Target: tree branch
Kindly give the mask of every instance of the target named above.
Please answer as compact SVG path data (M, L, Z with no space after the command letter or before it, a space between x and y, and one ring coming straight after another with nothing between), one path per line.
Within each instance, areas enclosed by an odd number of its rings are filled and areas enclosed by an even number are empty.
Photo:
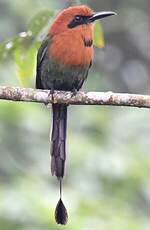
M54 95L54 102L52 99L52 95L51 95L49 90L40 90L28 88L11 87L7 87L3 86L1 87L0 88L0 99L16 101L32 102L43 103L47 104L50 103L62 103L75 105L102 105L123 106L127 106L145 108L150 108L150 97L149 95L127 94L123 93L103 92L79 92L74 96L73 97L71 92L59 91L55 91Z

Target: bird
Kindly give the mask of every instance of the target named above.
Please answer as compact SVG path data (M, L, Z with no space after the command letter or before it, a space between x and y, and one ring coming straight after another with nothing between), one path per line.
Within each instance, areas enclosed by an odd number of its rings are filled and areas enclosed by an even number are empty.
M53 97L53 95L55 90L71 91L74 96L80 89L87 78L89 70L92 64L93 58L93 31L95 21L110 16L117 14L111 11L103 11L95 13L91 8L85 5L76 5L64 9L57 15L49 29L47 35L43 41L38 51L37 57L36 86L37 89L49 90ZM58 225L59 224L65 225L68 220L68 214L66 209L62 200L62 180L64 176L66 156L67 113L68 104L62 104L52 103L52 110L53 116L51 138L51 146L50 150L51 154L51 173L57 177L60 183L60 198L55 210L55 219Z

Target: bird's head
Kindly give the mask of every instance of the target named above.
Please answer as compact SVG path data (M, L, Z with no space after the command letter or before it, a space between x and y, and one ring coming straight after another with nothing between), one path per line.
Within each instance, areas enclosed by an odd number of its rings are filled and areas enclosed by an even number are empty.
M96 13L94 13L94 11L85 5L78 5L80 6L76 6L70 7L65 9L59 13L50 29L49 33L52 35L55 35L65 31L72 30L77 30L83 28L83 25L85 28L85 25L90 26L97 20L106 17L110 16L115 15L115 13L111 11L104 11Z

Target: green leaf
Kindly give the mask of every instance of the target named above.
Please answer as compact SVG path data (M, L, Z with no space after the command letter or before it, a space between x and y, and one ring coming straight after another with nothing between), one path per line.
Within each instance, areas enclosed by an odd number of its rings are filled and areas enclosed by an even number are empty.
M97 21L94 26L94 45L99 48L103 48L105 45L104 35L102 26L100 22L98 21Z
M0 44L0 59L2 60L8 58L12 58L14 61L17 67L17 73L21 83L24 86L28 86L35 69L35 58L37 51L38 48L40 44L37 37L39 34L48 23L50 19L54 14L54 12L49 10L43 10L36 14L30 22L27 29L27 32L21 32L20 34L13 38Z
M14 44L12 40L9 41L5 42L4 42L0 44L0 60L2 60L8 57L8 55L11 51L13 48Z
M43 10L41 11L34 16L31 20L28 26L28 31L31 31L32 32L34 36L41 32L41 31L48 23L51 17L54 16L54 11L47 10Z
M31 46L33 42L33 38L31 34L31 32L23 32L21 33L15 37L11 39L0 44L0 59L4 59L10 57L8 58L12 57L12 55L15 51L17 49L21 47L23 47L27 49Z
M30 49L30 47L35 41L36 43L36 37L43 29L48 23L50 19L54 14L54 11L47 10L43 10L41 11L35 15L28 25L27 32L22 32L13 38L0 44L0 58L1 60L11 56L11 53L12 55L14 51L15 53L17 48L23 47L27 49Z
M22 86L27 87L30 85L30 81L32 78L35 70L36 60L36 56L37 50L35 44L28 49L27 50L22 47L19 47L21 48L15 50L15 52L13 54L16 66L17 66L17 74L21 83Z

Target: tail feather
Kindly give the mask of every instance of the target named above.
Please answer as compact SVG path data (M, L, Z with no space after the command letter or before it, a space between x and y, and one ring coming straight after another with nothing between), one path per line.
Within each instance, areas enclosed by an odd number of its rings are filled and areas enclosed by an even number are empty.
M66 157L66 138L67 120L67 105L61 104L54 104L52 105L53 115L53 124L52 128L51 147L51 157L52 155L51 164L51 169L52 175L56 175L58 179L63 178L64 174L65 163Z

